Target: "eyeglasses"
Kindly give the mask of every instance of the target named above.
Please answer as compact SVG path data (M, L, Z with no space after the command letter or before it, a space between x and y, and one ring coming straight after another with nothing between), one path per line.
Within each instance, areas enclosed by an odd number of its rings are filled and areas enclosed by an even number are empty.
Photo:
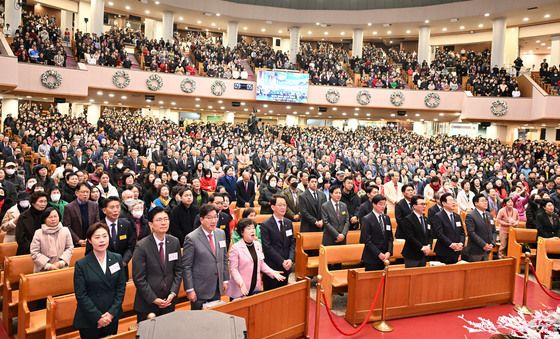
M155 222L163 222L171 220L167 217L161 217L163 218L158 218L152 220Z

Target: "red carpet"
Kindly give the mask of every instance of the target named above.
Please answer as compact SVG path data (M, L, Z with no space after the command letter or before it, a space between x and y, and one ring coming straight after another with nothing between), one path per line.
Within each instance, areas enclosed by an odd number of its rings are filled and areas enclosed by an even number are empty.
M341 338L426 338L432 339L467 338L490 338L488 333L476 333L470 334L463 327L466 323L457 317L464 313L466 320L477 321L478 316L495 322L499 316L514 313L512 305L499 305L480 308L445 313L388 321L394 328L393 332L387 333L382 333L372 328L371 324L366 325L359 334L349 337L339 334L329 321L325 308L321 307L319 338L326 338L330 339ZM530 281L528 291L528 306L533 309L554 308L560 303L545 295L535 283ZM315 301L310 301L310 308L309 337L314 338ZM515 303L522 303L523 277L517 276ZM344 332L353 332L354 328L347 323L344 318L335 316L338 325Z

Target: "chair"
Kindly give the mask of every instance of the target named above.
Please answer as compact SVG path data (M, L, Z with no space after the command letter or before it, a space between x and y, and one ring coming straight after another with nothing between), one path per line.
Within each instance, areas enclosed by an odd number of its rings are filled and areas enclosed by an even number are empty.
M535 229L515 228L511 227L509 231L507 252L507 256L515 258L515 263L516 273L519 273L522 261L522 244L527 243L537 243L537 230ZM536 249L531 249L531 256L536 255Z
M548 254L553 254L560 255L560 239L556 238L546 238L538 237L536 267L536 274L542 284L551 290L552 282L553 272L560 272L560 259L549 258Z

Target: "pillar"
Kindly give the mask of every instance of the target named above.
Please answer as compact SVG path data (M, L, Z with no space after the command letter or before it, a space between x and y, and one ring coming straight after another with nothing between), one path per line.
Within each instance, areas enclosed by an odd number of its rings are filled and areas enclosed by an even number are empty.
M493 20L492 40L491 55L491 67L497 66L498 67L502 67L504 64L505 40L506 40L506 22L505 18L497 18Z
M504 64L509 66L513 66L513 62L519 55L519 27L512 27L506 29L505 45L504 56Z
M431 28L428 26L421 26L419 30L418 49L418 61L421 65L424 60L430 65L431 59L430 44L430 40Z
M162 36L165 42L166 41L173 41L174 37L174 33L173 29L174 23L174 16L173 12L168 11L164 11L162 17L162 31L163 29Z
M227 45L225 46L228 47L232 49L237 45L238 35L238 22L234 21L229 21L227 27L227 34L226 38L228 39L223 42Z
M90 104L88 108L87 119L88 123L96 126L99 119L101 115L101 106L97 104Z
M348 129L352 131L355 131L358 127L359 123L358 119L350 118L352 119L348 119L347 124Z
M90 16L89 20L91 21L91 33L96 33L99 37L99 35L103 34L103 29L104 7L104 0L91 0Z
M91 8L90 3L88 3L84 1L80 1L78 7L78 12L75 18L74 27L79 30L83 32L91 32ZM87 18L88 19L88 23L86 25L85 19Z
M300 39L300 27L295 26L290 28L290 40L289 59L290 63L295 64L296 64L297 60L297 54L299 53Z
M224 115L224 119L223 117L224 122L233 124L235 120L235 113L233 112L225 112Z
M414 121L416 122L413 122L413 132L420 135L425 136L426 134L426 128L427 130L426 123L424 122L418 121Z
M1 117L2 131L4 131L4 127L3 124L8 114L11 114L12 118L16 119L18 116L19 103L17 99L2 99L2 106Z
M546 134L545 137L546 141L553 143L556 143L556 128L548 128L547 126L546 130Z
M559 65L560 63L560 35L553 35L551 38L551 43L550 56L549 65Z
M299 119L297 116L288 114L286 116L286 126L290 127L291 126L298 126L299 120Z
M13 36L16 30L20 24L21 22L21 6L20 8L16 8L16 1L14 0L8 0L6 1L5 2L5 24L9 24L11 29L11 36Z
M363 44L363 30L361 29L355 29L353 30L352 49L352 56L361 58L362 56Z
M87 107L82 104L80 104L74 103L72 107L72 113L71 117L75 118L82 117L83 117L84 106L85 107Z
M70 112L70 103L59 103L57 104L56 105L56 109L64 116L68 116Z

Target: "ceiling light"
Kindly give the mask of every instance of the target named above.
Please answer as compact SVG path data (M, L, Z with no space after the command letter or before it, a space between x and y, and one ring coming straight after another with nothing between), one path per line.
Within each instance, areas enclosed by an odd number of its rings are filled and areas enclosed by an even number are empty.
M211 23L211 26L214 27L216 26L216 23Z
M418 113L416 113L415 116L418 117L421 115Z
M434 118L433 121L438 121L438 119L436 118Z
M312 106L310 106L309 109L312 110L315 108Z
M550 50L551 48L551 46L549 46L546 48Z
M149 10L145 10L145 14L150 14L150 11Z
M248 110L248 108L244 108L244 111L247 112Z
M289 110L291 109L291 106L286 106L286 109Z
M546 14L545 13L544 18L550 18L550 14Z
M268 104L264 104L263 106L264 108L268 108Z
M344 36L345 34L345 32L341 32L340 35Z
M371 26L372 26L372 23L370 22L366 25Z
M160 3L160 1L155 1L155 3L154 1L155 5L159 5Z
M439 113L439 116L444 116L444 113Z
M214 106L210 105L206 108L211 109L213 109L213 107Z
M220 13L216 13L216 16L219 17L222 15Z
M331 109L334 111L337 111L337 107L335 107Z
M218 100L217 102L220 104L224 103L223 102L223 100Z
M354 116L359 116L359 113L355 112L357 113L354 113Z
M202 24L202 21L201 20L197 20L197 24L200 24L198 25Z
M106 106L109 102L108 101L104 101L104 103Z
M266 32L266 29L265 28L261 28L261 32Z
M541 41L540 40L536 40L536 43L540 43Z
M316 24L315 22L316 26L320 26L320 22L316 22Z
M395 117L395 114L393 113L389 116L394 117Z
M200 107L200 104L196 104L195 107L198 108Z
M278 30L278 33L281 34L283 33L283 30Z
M430 22L427 18L424 22L426 24L428 24Z
M304 113L307 115L311 114L307 111Z
M164 101L161 100L157 102L160 104L161 105L165 104L164 103Z
M490 13L485 13L484 15L485 17L489 17L490 15Z
M484 23L483 25L482 23L477 26L480 28L484 27Z
M445 28L444 26L442 29L443 32L446 32L447 30L446 26Z
M110 6L113 6L114 4L114 3L110 1L111 2L108 2L109 7Z
M356 111L357 111L361 110L358 108L353 109Z
M393 41L391 40L388 42L391 44L393 44Z
M176 102L171 102L171 105L174 106L176 105Z
M325 30L324 35L328 35L328 32L326 31Z
M524 17L523 20L524 21L526 22L530 20L529 19L528 17Z
M89 101L90 103L94 103L96 101L94 99L90 99Z
M113 98L115 95L116 94L110 93L108 96L111 98Z
M245 106L247 104L245 102L241 102L241 106Z
M103 92L101 91L97 91L97 95L101 96L102 94L103 96Z
M270 110L267 112L272 113L273 113L273 110Z
M390 31L387 31L387 34L390 35L392 34L392 31L388 30Z
M225 110L225 107L223 106L220 107L221 110Z
M292 113L297 115L299 113L296 111L292 111L294 112Z
M342 115L345 116L348 114L345 112L343 112Z
M366 113L366 116L370 117L371 115L371 113Z
M377 31L373 31L372 33L373 35L377 35L379 33Z
M411 30L406 30L406 34L410 34L411 32Z
M123 100L126 100L128 98L126 97L128 96L125 95L121 96L122 101Z
M272 24L272 21L270 20L266 20L265 23L268 24Z
M125 6L126 11L127 10L131 10L131 7L127 5L128 6Z
M312 31L308 31L307 34L310 35L312 34Z
M546 43L542 42L544 43L541 43L541 46L546 46Z
M249 27L244 26L243 29L244 30L246 31L248 28Z
M178 18L180 21L183 21L184 19L182 16Z
M459 26L460 30L464 30L465 28L465 26L460 26L460 28Z
M318 115L321 116L322 114L322 112L318 112Z

